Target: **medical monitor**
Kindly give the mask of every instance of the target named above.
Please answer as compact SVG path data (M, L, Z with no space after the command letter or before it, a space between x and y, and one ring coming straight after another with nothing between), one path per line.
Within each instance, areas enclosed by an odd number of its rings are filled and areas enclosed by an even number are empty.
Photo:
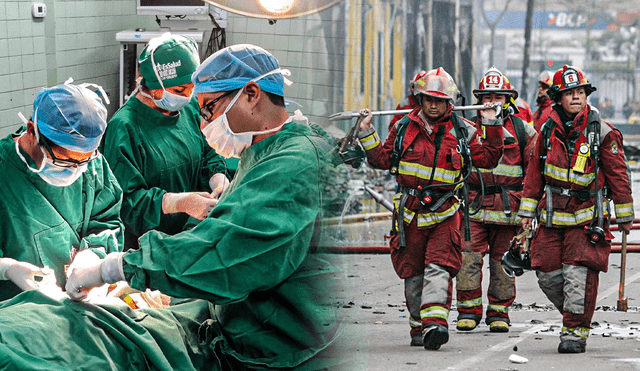
M209 9L207 4L202 0L137 0L137 15L163 15L167 16L178 15L182 16L184 15L188 16L195 15L204 15L208 14Z

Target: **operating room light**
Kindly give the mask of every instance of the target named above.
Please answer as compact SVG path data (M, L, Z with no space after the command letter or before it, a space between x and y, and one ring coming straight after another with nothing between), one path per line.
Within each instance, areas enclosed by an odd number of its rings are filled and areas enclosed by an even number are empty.
M258 0L261 6L266 10L271 13L281 14L290 11L293 5L294 0Z
M203 0L214 6L227 11L249 17L273 20L279 19L294 18L314 14L329 8L341 2L343 0L241 0Z

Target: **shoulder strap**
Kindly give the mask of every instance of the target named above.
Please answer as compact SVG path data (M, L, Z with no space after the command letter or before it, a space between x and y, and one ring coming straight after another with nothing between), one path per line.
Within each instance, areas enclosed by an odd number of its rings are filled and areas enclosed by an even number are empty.
M518 117L511 115L511 117L516 135L517 139L520 149L521 159L524 160L524 152L526 144L527 138L524 125L525 125L524 121Z
M455 130L457 139L459 140L464 139L465 143L467 142L468 138L468 131L465 124L463 123L461 124L459 119L456 114L452 113L451 116L451 120Z
M393 175L397 175L400 158L402 154L402 144L407 127L411 120L406 114L404 117L403 117L395 123L396 132L396 136L394 142L393 148L390 157L390 167L389 172Z

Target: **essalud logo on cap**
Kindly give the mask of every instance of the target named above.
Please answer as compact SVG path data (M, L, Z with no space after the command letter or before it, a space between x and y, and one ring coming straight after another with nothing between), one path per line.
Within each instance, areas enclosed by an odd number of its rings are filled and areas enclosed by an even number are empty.
M175 61L168 63L163 64L159 63L156 64L156 69L158 72L158 74L162 80L172 79L177 77L176 68L181 66L181 60L177 60L179 61Z

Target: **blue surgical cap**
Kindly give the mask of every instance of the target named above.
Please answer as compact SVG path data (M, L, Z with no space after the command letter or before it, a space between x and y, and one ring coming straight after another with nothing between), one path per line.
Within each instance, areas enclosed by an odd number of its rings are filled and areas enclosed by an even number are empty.
M241 88L251 80L279 68L279 63L274 56L262 48L251 44L237 44L220 50L206 59L192 75L192 80L195 86L194 93L223 92ZM280 96L284 96L283 90L284 78L279 72L262 78L256 82L262 90Z
M83 86L65 84L41 89L34 101L34 112L33 119L39 132L54 143L68 150L80 152L92 152L98 148L102 136L106 129L107 110L104 105L101 98L94 92Z

